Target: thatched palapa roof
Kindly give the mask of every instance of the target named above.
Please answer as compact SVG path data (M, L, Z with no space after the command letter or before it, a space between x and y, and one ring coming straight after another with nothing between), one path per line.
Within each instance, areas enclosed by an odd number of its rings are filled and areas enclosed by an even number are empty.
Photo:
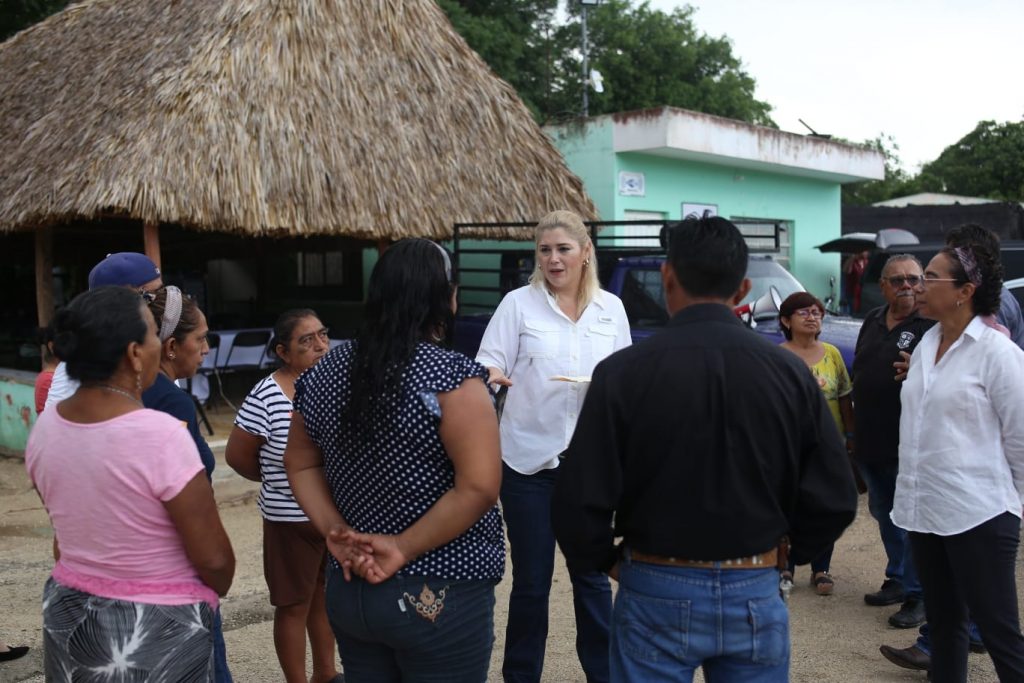
M595 210L581 185L515 94L465 43L433 0L85 0L0 44L0 231L27 229L64 220L110 214L250 235L344 234L368 239L449 235L453 221L533 221L551 209L570 208L592 218Z

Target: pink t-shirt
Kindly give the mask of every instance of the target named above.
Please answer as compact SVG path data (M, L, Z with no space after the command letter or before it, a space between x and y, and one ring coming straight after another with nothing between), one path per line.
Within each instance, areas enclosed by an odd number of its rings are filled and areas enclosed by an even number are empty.
M186 555L182 541L163 503L176 497L188 483L204 469L194 442L182 422L165 413L143 408L101 423L81 424L65 420L56 408L42 411L29 437L25 456L27 471L47 507L62 556L54 569L54 578L65 585L104 597L156 604L188 604L203 600L216 605L217 595L201 581Z

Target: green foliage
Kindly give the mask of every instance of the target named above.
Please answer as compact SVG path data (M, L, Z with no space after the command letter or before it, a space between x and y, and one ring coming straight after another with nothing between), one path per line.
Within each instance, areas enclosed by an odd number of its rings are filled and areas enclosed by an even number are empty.
M846 205L868 205L896 197L912 194L920 191L917 178L913 176L903 169L899 153L899 147L892 136L883 133L871 140L865 141L863 145L882 153L885 158L885 179L877 181L871 181L842 185L842 203Z
M552 34L558 0L437 0L455 28L469 44L499 76L511 84L528 107L538 116L549 108L549 97L552 74Z
M693 7L678 8L669 13L652 9L646 1L635 6L631 0L608 0L588 12L588 31L590 38L590 68L600 71L604 79L605 93L590 93L590 115L669 105L764 125L775 126L770 117L771 105L754 98L755 82L733 54L730 41L726 37L713 38L700 32L693 23ZM576 49L564 53L561 63L564 70L563 79L572 102L580 102L581 58ZM569 45L580 32L578 7L573 7L573 19L560 30L560 43Z
M0 0L0 42L37 22L62 9L68 4L70 0Z
M922 191L943 192L960 195L986 197L1008 201L1024 201L1024 120L999 124L994 121L981 121L973 131L943 151L937 159L923 166L918 181Z
M590 115L670 105L772 126L771 106L754 98L755 81L742 68L727 38L712 38L699 32L692 21L693 9L688 7L668 13L651 9L647 1L635 6L632 0L609 0L588 11L589 68L602 72L605 93L590 92ZM556 26L557 0L438 0L455 27L500 77L510 82L541 122L579 116L582 106L582 70L580 8L575 0L570 0L568 21Z

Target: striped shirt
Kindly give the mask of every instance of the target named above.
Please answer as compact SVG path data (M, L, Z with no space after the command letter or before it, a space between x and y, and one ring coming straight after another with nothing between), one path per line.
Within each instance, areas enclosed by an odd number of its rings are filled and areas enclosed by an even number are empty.
M293 407L292 402L284 393L271 374L258 382L241 405L235 419L235 425L241 429L264 440L259 452L259 460L262 483L258 498L259 509L267 521L278 522L297 522L309 521L293 496L283 464L283 455L287 443Z

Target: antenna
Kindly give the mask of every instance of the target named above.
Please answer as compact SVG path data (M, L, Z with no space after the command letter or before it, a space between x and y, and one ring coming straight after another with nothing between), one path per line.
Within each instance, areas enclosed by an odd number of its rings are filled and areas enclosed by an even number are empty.
M817 138L824 139L831 139L832 135L830 134L820 134L816 132L813 128L802 119L798 117L798 121L810 131L810 135Z

